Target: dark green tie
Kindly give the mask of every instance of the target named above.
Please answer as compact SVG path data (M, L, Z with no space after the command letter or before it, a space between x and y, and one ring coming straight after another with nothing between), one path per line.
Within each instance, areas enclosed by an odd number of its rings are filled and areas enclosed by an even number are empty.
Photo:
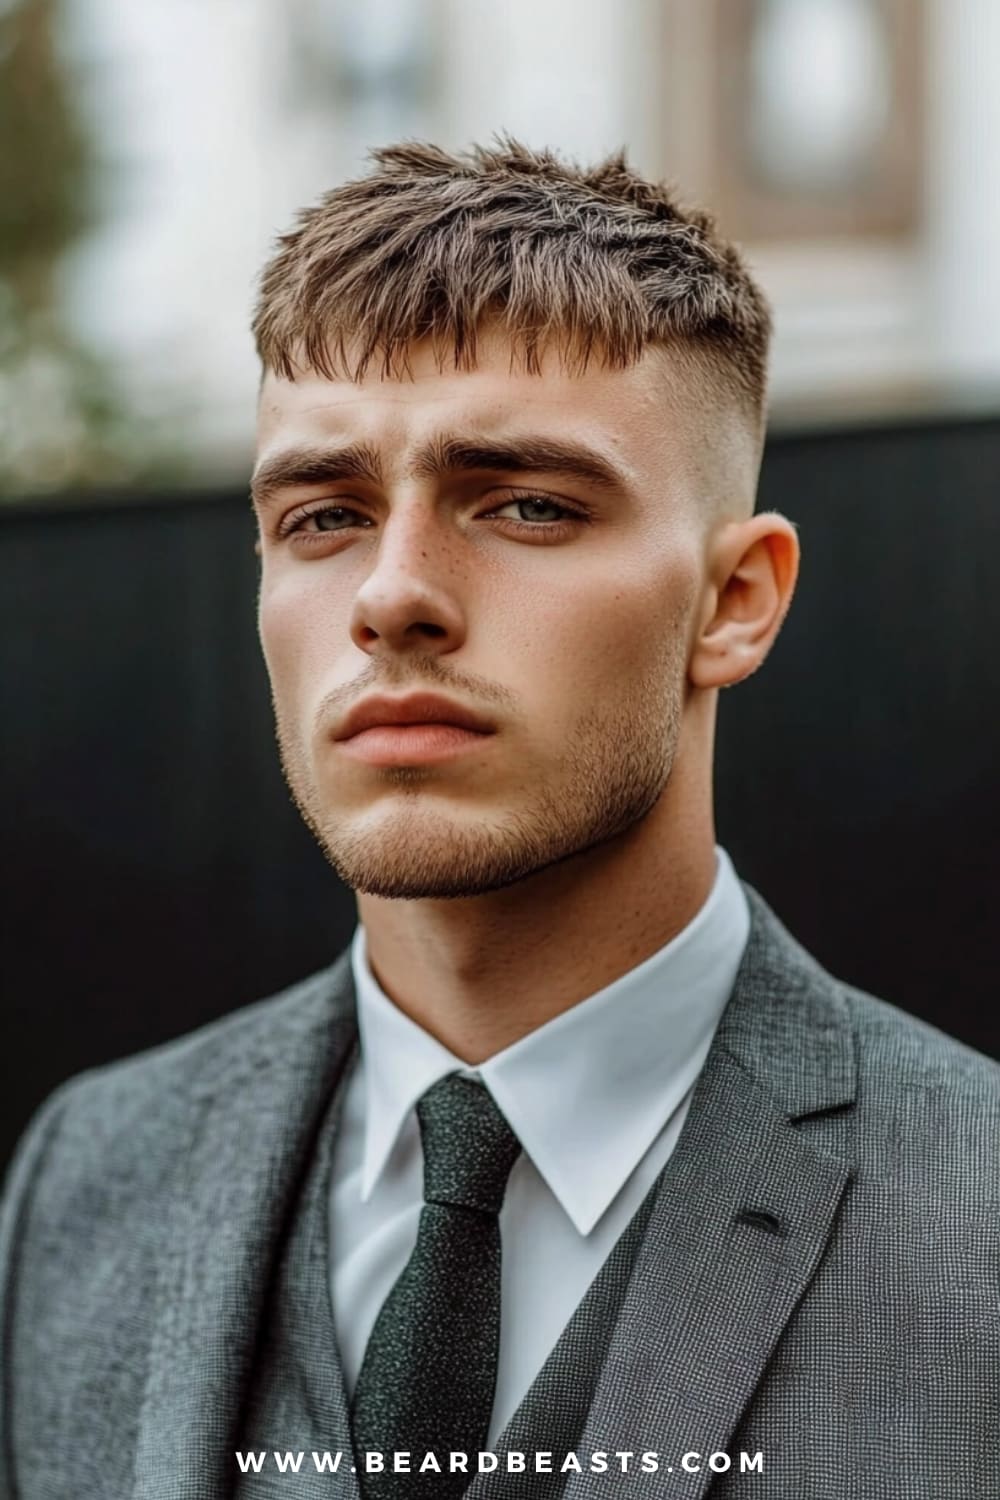
M483 1085L454 1073L431 1087L416 1106L424 1154L424 1199L414 1251L382 1307L371 1333L355 1389L351 1415L360 1482L365 1500L411 1500L416 1488L437 1500L462 1494L475 1472L475 1454L485 1446L494 1395L499 1344L501 1243L498 1219L510 1171L520 1151L519 1142ZM470 1453L470 1473L447 1473L451 1451ZM385 1456L385 1472L365 1474L365 1451L377 1451ZM409 1451L413 1473L391 1473L393 1451ZM444 1472L416 1471L425 1453L433 1451Z

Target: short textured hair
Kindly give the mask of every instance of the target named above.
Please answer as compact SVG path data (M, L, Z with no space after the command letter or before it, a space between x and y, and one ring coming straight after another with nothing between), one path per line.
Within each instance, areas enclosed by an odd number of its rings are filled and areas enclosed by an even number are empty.
M360 380L375 359L385 376L405 368L408 347L427 338L460 369L475 365L477 335L488 325L500 326L529 371L537 372L544 348L555 343L579 369L595 356L608 367L627 367L653 345L680 345L705 356L710 375L759 421L764 411L770 323L768 304L733 245L722 239L707 212L681 208L669 186L644 179L619 152L588 169L506 137L457 155L430 144L409 141L374 150L368 174L338 186L301 213L263 270L252 328L262 367L291 380L302 365L326 377Z

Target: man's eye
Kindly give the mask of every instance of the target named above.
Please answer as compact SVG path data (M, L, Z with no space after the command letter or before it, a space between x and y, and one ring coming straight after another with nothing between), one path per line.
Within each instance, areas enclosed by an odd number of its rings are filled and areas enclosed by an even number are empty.
M310 508L291 513L279 527L278 535L283 539L296 535L306 542L351 529L371 527L374 523L368 516L351 506L319 503ZM500 517L530 530L555 533L555 529L582 519L574 510L545 496L519 496L500 504L487 513L487 517Z
M306 529L308 523L315 522L315 527L308 525L309 531L330 532L341 530L359 524L368 524L367 518L351 507L343 506L322 506L290 517L281 534L286 535Z
M496 508L491 514L500 515L504 510L517 509L521 514L510 518L531 523L554 523L572 517L574 513L564 506L543 497L519 497ZM539 514L540 511L556 512L555 515Z

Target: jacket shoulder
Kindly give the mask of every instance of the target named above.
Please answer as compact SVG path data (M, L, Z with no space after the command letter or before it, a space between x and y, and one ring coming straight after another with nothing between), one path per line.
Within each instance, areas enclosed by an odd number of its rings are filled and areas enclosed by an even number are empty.
M344 950L333 963L268 996L245 1005L176 1038L81 1074L68 1081L68 1088L78 1084L124 1090L135 1087L143 1091L145 1086L173 1076L188 1079L206 1069L213 1073L218 1064L237 1060L260 1045L276 1045L288 1029L297 1030L345 1004L344 983L349 973L349 950Z
M853 1139L860 1197L872 1191L881 1205L879 1212L887 1225L904 1224L906 1241L913 1247L927 1234L929 1223L942 1241L964 1246L962 1253L973 1261L995 1245L995 1206L1000 1198L1000 1064L935 1027L864 991L844 986L843 993L853 1018L857 1065Z
M1000 1063L893 1003L843 983L839 987L847 1003L857 1038L861 1076L874 1081L880 1077L886 1086L902 1091L909 1089L970 1100L978 1099L1000 1112Z
M333 963L271 995L251 1003L169 1041L72 1076L51 1093L36 1110L20 1140L7 1174L6 1197L17 1197L58 1138L60 1153L75 1157L78 1169L89 1159L97 1169L143 1150L155 1155L170 1148L175 1126L184 1126L200 1099L216 1090L228 1075L238 1075L243 1065L281 1049L287 1038L352 1010L354 992L349 982L349 950L345 950Z
M821 1061L825 1073L833 1062L841 1063L844 1076L852 1081L856 1070L862 1103L881 1099L889 1106L910 1096L928 1093L958 1099L977 1098L990 1108L1000 1107L1000 1063L906 1010L903 1004L873 995L833 974L788 931L757 890L743 882L751 913L751 932L733 996L744 1001L723 1018L723 1029L742 1053L752 1059L756 1072L773 1075L785 1066L792 1070ZM835 1049L821 1045L832 1038L839 1041Z

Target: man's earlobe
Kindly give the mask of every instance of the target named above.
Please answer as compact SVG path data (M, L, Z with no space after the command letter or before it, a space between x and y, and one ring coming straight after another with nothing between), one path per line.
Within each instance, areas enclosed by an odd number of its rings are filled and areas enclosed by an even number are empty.
M689 673L691 681L698 688L723 688L733 686L751 676L764 661L770 642L762 650L747 642L735 641L727 634L710 641L706 639L696 652Z

